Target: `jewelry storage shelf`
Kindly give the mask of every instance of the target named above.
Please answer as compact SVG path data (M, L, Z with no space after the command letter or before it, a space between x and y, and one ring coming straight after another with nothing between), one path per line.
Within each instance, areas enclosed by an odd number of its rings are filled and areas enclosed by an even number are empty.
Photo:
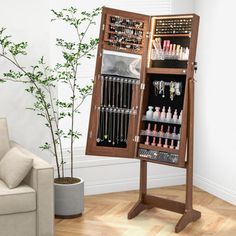
M182 124L178 121L175 122L175 120L174 122L172 118L170 121L158 119L150 119L145 116L143 116L142 119L144 121L158 123L163 123L175 125L180 125Z
M194 113L194 71L199 20L199 16L191 14L151 16L104 7L102 14L94 84L86 151L86 155L114 157L133 158L140 160L140 182L139 197L137 202L128 214L128 219L132 219L144 210L152 207L156 207L183 214L175 228L175 232L180 232L190 223L200 218L201 213L193 209L192 200L193 176L193 129L194 123L193 119ZM186 169L186 198L184 203L147 195L147 162ZM149 115L147 120L147 111Z
M172 68L147 68L147 73L150 74L166 74L181 75L186 75L187 71L187 67L186 69Z

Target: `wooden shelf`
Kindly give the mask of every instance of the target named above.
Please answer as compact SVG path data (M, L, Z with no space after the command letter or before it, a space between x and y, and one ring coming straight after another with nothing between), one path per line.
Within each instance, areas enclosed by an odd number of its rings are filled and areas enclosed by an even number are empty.
M183 166L178 164L179 163L173 163L161 161L149 158L139 157L138 157L135 159L143 160L147 162L155 163L158 164L171 166L173 167L186 168L186 165Z
M116 32L112 31L108 31L105 33L116 35L120 35L124 36L128 38L135 39L139 39L143 40L143 36L136 36L132 34L127 34L123 32Z
M103 41L113 43L118 43L126 45L132 45L136 46L143 47L143 44L139 44L126 42L120 42L117 40L106 39Z
M172 118L170 121L169 121L158 119L159 120L151 119L147 119L145 115L142 117L142 121L152 122L157 123L169 124L174 125L180 125L182 124L178 122L174 122Z
M179 150L167 148L160 147L156 146L141 144L139 144L139 148L147 149L151 150L164 152L176 154L179 154Z
M187 37L191 38L191 34L154 34L153 37Z
M135 50L121 47L121 48L116 46L108 45L107 42L103 42L103 48L108 50L115 51L121 51L127 53L142 55L143 53L143 51L142 46L140 50Z
M153 130L152 132L151 130L149 134L146 133L146 130L141 130L140 133L141 136L147 136L161 138L165 139L174 140L180 141L180 138L176 135L175 137L171 137L167 135L166 134L165 132L163 135L158 134L160 133L158 131L156 135L153 134Z
M135 27L122 25L120 24L109 23L110 26L117 27L123 27L124 28L137 30L144 31L144 29L142 28Z
M147 68L147 73L150 74L169 74L182 75L186 75L187 71L187 69L179 68Z

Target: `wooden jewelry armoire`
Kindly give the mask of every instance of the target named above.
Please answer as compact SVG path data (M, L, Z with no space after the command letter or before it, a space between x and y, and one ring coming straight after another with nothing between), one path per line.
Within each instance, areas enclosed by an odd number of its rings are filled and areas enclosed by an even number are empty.
M98 50L88 135L86 153L88 155L130 158L140 159L140 183L139 198L137 202L127 215L130 220L144 210L155 207L183 214L175 228L175 232L180 232L189 223L195 221L201 217L201 213L193 209L192 199L193 183L193 143L194 121L194 71L196 67L195 59L199 20L199 16L193 14L150 16L103 7L101 20L100 39ZM147 194L147 162L182 168L186 169L186 199L184 203L153 196Z

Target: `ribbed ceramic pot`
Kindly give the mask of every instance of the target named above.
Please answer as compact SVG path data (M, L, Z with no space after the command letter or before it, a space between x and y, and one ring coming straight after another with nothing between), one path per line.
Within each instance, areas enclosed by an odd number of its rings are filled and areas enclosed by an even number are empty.
M81 181L79 183L69 184L62 184L54 183L55 197L55 216L58 218L73 218L81 216L84 210L84 181L80 178Z

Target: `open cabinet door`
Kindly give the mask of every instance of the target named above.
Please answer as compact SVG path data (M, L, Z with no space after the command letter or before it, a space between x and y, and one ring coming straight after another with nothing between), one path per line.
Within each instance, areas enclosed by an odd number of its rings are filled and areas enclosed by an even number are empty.
M145 75L145 69L147 61L147 33L149 30L149 16L103 7L101 25L95 75L92 101L86 151L86 155L92 155L118 157L127 157L131 158L135 157L138 139L136 138L138 133L138 117L140 113L140 100L143 80Z

